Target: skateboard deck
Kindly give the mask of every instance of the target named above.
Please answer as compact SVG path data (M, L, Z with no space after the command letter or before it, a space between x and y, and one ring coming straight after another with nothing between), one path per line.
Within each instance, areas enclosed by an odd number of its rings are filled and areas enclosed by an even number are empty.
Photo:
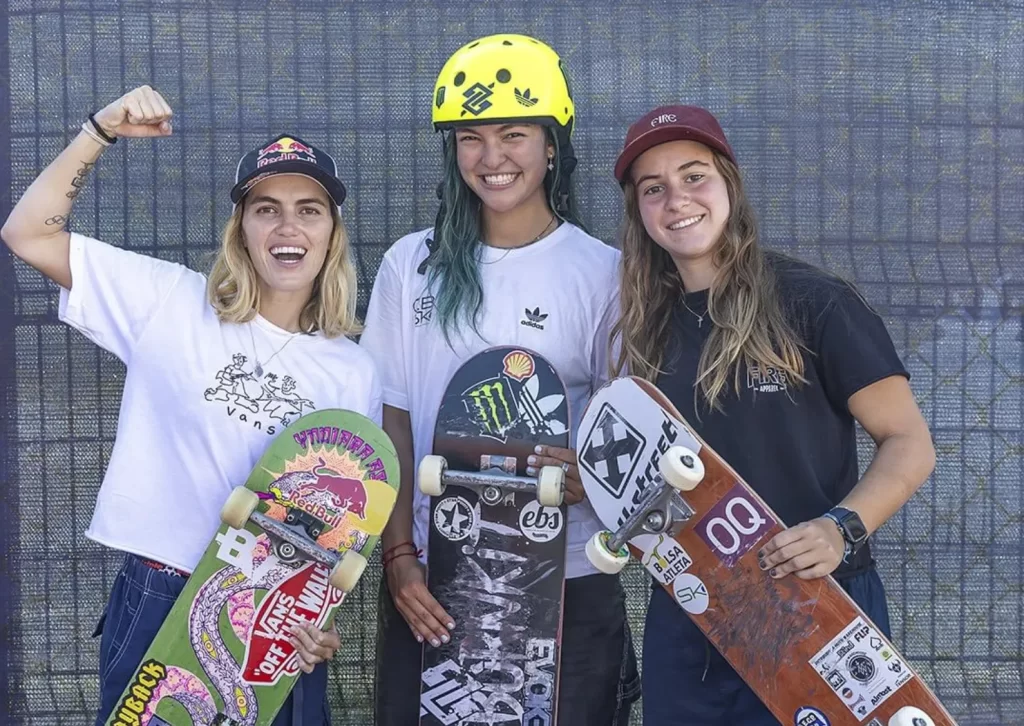
M292 624L303 622L327 629L346 595L355 585L396 502L399 472L395 449L386 434L365 416L342 410L321 410L299 418L276 437L254 467L244 487L234 489L222 512L222 523L107 722L108 726L262 726L272 723L300 673L288 630Z
M566 508L562 501L564 474L560 468L544 467L537 476L526 477L527 458L539 443L568 448L568 403L564 386L553 367L537 354L521 348L503 347L486 350L465 362L448 383L437 415L431 456L425 457L417 469L420 489L431 496L428 550L428 588L455 623L451 641L438 648L426 645L422 662L420 724L424 726L493 723L555 723L566 544Z
M831 576L809 581L791 575L775 580L758 567L757 550L786 526L744 480L696 435L668 399L652 383L628 377L613 380L597 392L586 409L577 439L581 476L589 501L608 530L588 542L588 558L606 572L616 571L633 555L685 611L782 724L801 726L928 726L955 724L954 720L905 659Z

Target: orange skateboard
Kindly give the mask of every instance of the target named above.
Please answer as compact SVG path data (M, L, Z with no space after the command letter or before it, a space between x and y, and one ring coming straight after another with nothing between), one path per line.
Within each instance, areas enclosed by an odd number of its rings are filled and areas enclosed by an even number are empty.
M668 399L654 385L636 378L618 378L601 388L589 403L579 430L577 446L581 476L589 500L608 531L597 533L587 545L587 556L597 568L609 573L619 572L632 554L677 602L782 724L798 726L947 726L956 722L902 656L831 576L809 581L791 575L775 580L758 567L757 549L786 527L744 480L694 433Z

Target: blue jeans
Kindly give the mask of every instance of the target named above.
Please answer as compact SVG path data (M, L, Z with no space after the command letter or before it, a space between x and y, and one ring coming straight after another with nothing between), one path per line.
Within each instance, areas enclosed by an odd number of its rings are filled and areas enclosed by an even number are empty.
M114 709L186 582L184 578L153 569L142 563L138 557L128 554L116 578L106 608L93 635L101 636L99 664L101 703L95 726L102 726ZM301 675L272 726L330 726L330 717L327 699L327 667L322 663L310 674Z
M747 726L778 726L777 720L673 599L658 585L653 589L645 622L642 689L644 726L743 724ZM884 588L874 567L839 583L886 637L890 637L890 626Z

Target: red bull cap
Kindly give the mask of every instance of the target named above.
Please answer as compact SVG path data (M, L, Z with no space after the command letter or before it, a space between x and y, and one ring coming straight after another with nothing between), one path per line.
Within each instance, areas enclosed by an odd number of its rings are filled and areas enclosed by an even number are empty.
M262 180L277 174L299 174L307 176L318 182L327 192L337 206L341 206L346 196L346 189L338 177L336 162L328 153L311 145L291 134L282 134L244 155L239 161L236 170L235 184L231 191L231 201L237 205L248 191Z

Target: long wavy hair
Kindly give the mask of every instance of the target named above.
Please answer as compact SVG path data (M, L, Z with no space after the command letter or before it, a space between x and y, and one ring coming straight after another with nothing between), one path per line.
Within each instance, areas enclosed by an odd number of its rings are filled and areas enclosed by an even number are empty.
M714 326L701 351L694 395L701 394L709 408L720 408L720 398L729 390L730 376L735 392L740 390L740 372L756 367L771 367L781 371L796 385L806 383L802 350L806 347L786 317L776 289L776 276L759 244L755 213L746 195L738 167L726 157L714 151L714 163L726 182L730 205L730 216L712 252L716 272L709 290L708 313ZM612 330L612 339L621 336L621 348L612 370L616 376L627 368L629 373L653 382L662 371L664 349L674 305L684 291L682 280L670 255L653 241L643 225L635 186L629 178L623 184L625 214L622 235L621 294L622 315Z
M357 335L362 329L356 314L357 280L345 226L337 208L331 204L333 226L328 249L321 269L314 281L311 296L300 314L299 327L306 333L320 332L327 338ZM225 322L243 323L253 319L259 310L261 294L257 274L244 244L242 226L245 204L244 200L235 209L223 229L220 248L214 261L207 282L208 300L216 311L219 319Z
M441 203L431 240L427 241L430 251L428 281L432 288L436 282L435 310L444 334L447 340L451 331L466 322L475 330L483 301L483 293L478 265L482 233L481 201L464 180L458 166L457 143L454 132L447 132L443 150L443 172L439 192ZM545 127L546 143L554 146L554 169L546 172L543 183L548 206L558 218L582 228L571 178L572 166L576 163L571 153L571 146L549 127Z

